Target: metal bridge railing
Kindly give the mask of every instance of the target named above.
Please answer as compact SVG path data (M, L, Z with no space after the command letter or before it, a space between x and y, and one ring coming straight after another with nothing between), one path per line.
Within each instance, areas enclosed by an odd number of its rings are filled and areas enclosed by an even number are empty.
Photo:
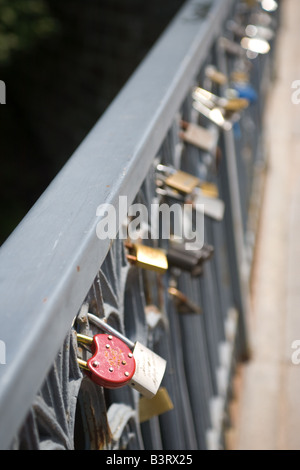
M239 33L227 24L230 19L241 23L255 14L262 14L260 4L253 8L235 0L199 0L187 2L113 102L42 196L0 250L1 344L5 345L5 363L0 364L0 448L21 449L216 449L226 447L226 428L229 423L228 406L230 401L235 363L250 354L247 324L248 281L254 239L253 226L249 238L249 211L257 167L264 161L261 143L262 96L261 79L270 71L271 55L246 57L246 51L230 52L223 38L238 41ZM99 239L97 229L101 217L96 211L101 203L111 204L118 214L120 210L120 196L126 197L129 205L137 201L150 209L152 202L168 202L168 198L157 191L157 168L159 164L182 170L212 184L225 204L225 215L220 221L204 215L205 242L214 248L213 256L204 263L201 276L195 277L181 269L170 269L163 275L134 266L128 260L123 239L117 234L115 240ZM141 395L128 386L112 390L95 385L77 365L78 347L75 333L94 334L100 331L89 320L87 312L104 319L132 341L140 341L168 361L162 384L172 403L170 410L162 414L154 411L151 419L141 419ZM227 77L245 67L258 96L229 131L224 130L195 109L192 95L194 87L202 86L221 96L229 85L218 83L207 72L212 64ZM213 137L212 147L205 150L185 141L182 136L182 122L200 125ZM147 240L152 246L170 250L170 240ZM271 26L276 32L276 17L274 13ZM123 221L120 217L117 228L118 233Z

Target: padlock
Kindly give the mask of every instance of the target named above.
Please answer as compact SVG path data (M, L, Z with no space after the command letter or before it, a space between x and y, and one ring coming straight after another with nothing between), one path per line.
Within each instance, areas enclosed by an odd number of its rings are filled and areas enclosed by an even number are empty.
M204 245L200 248L196 250L195 249L191 250L186 249L185 243L171 242L167 254L168 262L170 267L174 267L179 269L190 273L194 277L201 275L203 271L203 263L211 258L214 252L214 248L210 245Z
M219 127L226 131L231 130L234 124L240 120L241 116L240 111L244 110L249 104L247 100L243 98L236 98L232 99L220 98L217 104L213 101L204 96L202 93L194 93L193 96L194 100L192 104L193 108L208 119Z
M172 188L181 193L188 194L192 193L193 189L195 188L201 184L201 181L196 177L183 171L179 170L174 173L166 177L165 182L165 184L171 188Z
M180 291L175 287L171 285L168 289L168 293L174 298L176 304L176 308L179 314L189 314L191 313L202 314L202 309L188 298L185 294Z
M79 364L87 373L93 382L106 388L113 389L119 388L127 384L133 377L136 367L135 359L129 347L120 339L110 334L97 334L92 338L88 336L77 334L78 343L82 343L90 346L92 351L93 356L86 361L78 359Z
M161 384L166 368L166 360L161 357L145 346L137 341L134 343L128 339L101 319L92 314L88 313L87 316L90 321L109 334L117 337L129 347L135 360L135 370L134 374L129 381L128 385L139 392L147 398L151 398L155 396Z
M218 139L217 133L193 123L190 123L186 121L181 121L181 126L183 130L179 134L182 140L199 148L205 151L210 153L215 151L216 147L217 137Z
M222 220L224 216L225 206L224 202L218 197L219 193L216 185L212 183L202 183L201 188L196 188L192 193L185 196L167 187L165 188L156 187L156 191L158 195L165 196L185 204L191 204L194 210L198 211L215 220L220 221Z
M163 250L147 246L142 244L136 243L126 242L125 245L128 250L129 250L129 254L127 254L127 258L129 262L143 269L151 270L155 271L159 273L165 273L168 268L168 264L166 256Z
M223 109L219 108L216 106L213 108L206 106L206 105L199 101L194 100L192 104L193 108L202 115L204 116L219 127L223 129L224 131L228 131L232 129L233 123L231 122L232 120L232 115L230 120L225 117L225 112Z
M197 192L200 187L201 192L207 196L216 197L218 193L217 187L213 183L202 181L197 177L181 170L177 170L170 166L159 164L157 167L157 176L159 184L164 185L165 187L177 192L181 195L188 195L192 197L195 191Z
M243 70L234 70L231 74L230 79L232 82L237 83L249 83L250 78L248 72Z
M254 38L259 38L267 41L271 41L274 37L274 30L268 27L257 24L248 24L245 29L245 32L246 36Z
M149 420L155 416L158 416L164 413L173 409L174 407L173 403L170 397L166 388L164 387L160 387L157 393L154 398L149 399L145 397L141 397L139 401L139 422L141 423L145 422Z
M247 60L245 51L241 46L240 44L226 37L220 37L218 41L218 45L228 54L239 57L244 59Z
M257 54L263 54L261 55L267 54L270 50L270 46L269 42L264 39L263 39L256 37L251 38L246 36L245 36L241 39L240 43L243 48L249 53L253 55L250 55L250 58L255 58Z
M203 212L206 216L211 218L217 221L223 220L224 216L225 208L225 204L223 200L218 197L218 192L216 187L212 186L210 191L204 192L200 191L195 193L192 204L194 209Z
M221 72L213 65L209 65L205 67L205 73L206 77L210 79L213 82L219 85L224 85L227 83L227 79L226 75Z
M226 112L231 112L240 111L248 107L249 103L245 98L235 98L227 99L229 98L220 97L200 87L196 87L193 92L192 96L195 100L200 102L211 109L212 109L216 106L222 109Z
M245 36L251 38L257 38L262 39L268 41L272 40L274 36L274 31L269 27L258 24L252 24L242 25L231 19L227 24L227 29L234 33L239 37L243 37Z

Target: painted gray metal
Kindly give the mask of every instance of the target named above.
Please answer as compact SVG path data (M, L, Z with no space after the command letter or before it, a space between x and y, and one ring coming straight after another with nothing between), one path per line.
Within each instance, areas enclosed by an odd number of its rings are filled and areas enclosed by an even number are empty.
M119 211L119 195L127 196L129 205L135 200L143 201L148 207L155 196L153 160L180 167L177 149L180 144L177 114L196 121L196 114L192 112L190 92L204 63L215 61L220 68L226 67L225 57L212 51L236 2L232 0L198 0L187 2L108 109L36 204L0 250L1 341L6 344L6 365L0 365L0 448L72 448L77 417L75 402L79 404L81 425L85 432L78 445L86 448L187 449L219 448L223 437L222 430L234 363L237 355L247 355L249 345L245 320L247 308L247 257L245 251L247 205L240 185L243 178L252 186L247 171L239 165L239 148L231 131L220 141L226 160L218 182L226 203L225 221L219 224L206 220L206 236L215 245L215 257L204 268L204 274L199 281L192 280L188 274L182 273L177 280L179 288L203 309L203 315L187 314L180 316L167 293L169 273L164 280L163 301L167 314L160 314L155 325L147 323L144 309L146 305L143 277L139 270L130 268L125 260L123 242L117 239L113 244L96 236L97 217L96 210L101 203L110 203ZM138 394L127 387L109 392L111 405L107 410L103 391L82 376L75 360L76 342L70 331L73 321L83 304L87 307L79 314L80 331L86 334L96 333L95 325L89 324L87 310L105 318L133 342L139 339L167 359L168 366L164 381L174 404L173 410L140 426L138 422ZM186 151L185 170L202 177L211 176L207 156L190 146ZM151 274L147 273L148 295L158 302L162 295ZM50 436L48 440L40 441L39 432ZM208 15L202 18L203 6L207 7ZM192 355L197 359L196 367L189 359Z

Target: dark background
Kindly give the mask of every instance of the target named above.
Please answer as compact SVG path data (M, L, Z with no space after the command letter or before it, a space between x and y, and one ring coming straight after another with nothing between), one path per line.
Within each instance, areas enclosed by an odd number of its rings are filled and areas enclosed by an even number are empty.
M0 0L0 79L5 81L7 94L6 105L0 107L0 138L1 148L0 183L0 245L4 241L45 189L108 106L177 12L184 0L52 0Z

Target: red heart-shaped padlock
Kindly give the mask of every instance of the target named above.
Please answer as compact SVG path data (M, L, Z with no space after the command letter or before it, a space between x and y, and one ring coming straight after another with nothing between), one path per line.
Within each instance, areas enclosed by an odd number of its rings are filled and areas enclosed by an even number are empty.
M87 362L90 377L92 381L101 386L112 389L119 388L127 384L131 379L135 372L136 364L132 352L126 344L118 338L114 336L105 334L98 334L93 337L93 341L91 345L93 355Z

